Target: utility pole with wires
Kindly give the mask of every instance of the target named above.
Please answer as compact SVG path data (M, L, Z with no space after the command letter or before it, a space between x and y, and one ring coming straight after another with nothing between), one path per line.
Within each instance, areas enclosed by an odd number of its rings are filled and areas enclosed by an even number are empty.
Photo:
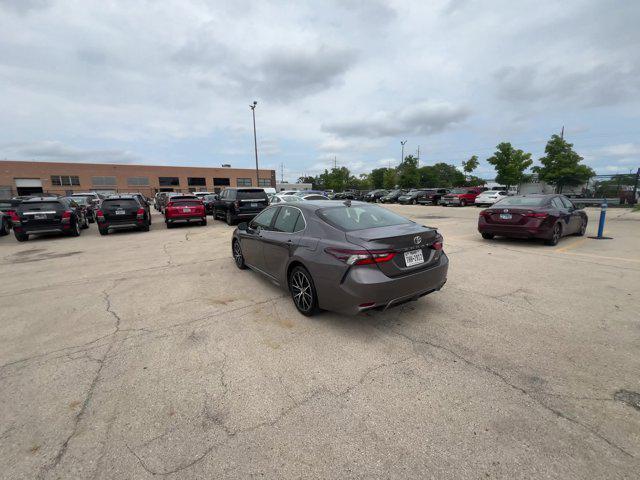
M259 179L258 155L257 146L256 124L255 117L255 109L257 105L257 101L254 101L250 106L251 111L252 109L253 122L254 144L255 157L256 169L256 186L258 187L260 186Z
M564 137L564 126L563 124L561 131L561 136L560 136L562 140Z
M280 168L281 172L281 183L284 183L284 164L281 162Z
M400 163L401 165L404 160L404 147L407 141L408 140L402 140L401 142L400 140L401 146L401 161Z
M418 145L416 155L417 161L417 165L419 168L420 154L420 145Z
M333 168L336 169L337 167L337 156L334 155L334 157Z

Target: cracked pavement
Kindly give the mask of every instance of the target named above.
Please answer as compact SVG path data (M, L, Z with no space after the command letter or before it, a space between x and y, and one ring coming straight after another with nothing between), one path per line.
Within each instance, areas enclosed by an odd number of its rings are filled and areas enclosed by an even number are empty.
M312 319L298 315L287 294L256 274L235 269L230 252L231 228L221 222L167 230L156 213L150 233L122 232L100 238L94 224L78 238L41 237L20 245L13 237L0 237L0 460L0 479L265 478L637 478L640 470L640 254L636 248L640 232L640 213L609 210L606 242L568 236L555 248L532 242L498 239L484 242L475 230L478 209L391 205L387 207L441 229L451 261L449 281L442 291L386 312L347 317L326 312ZM597 211L589 210L591 235L597 220Z

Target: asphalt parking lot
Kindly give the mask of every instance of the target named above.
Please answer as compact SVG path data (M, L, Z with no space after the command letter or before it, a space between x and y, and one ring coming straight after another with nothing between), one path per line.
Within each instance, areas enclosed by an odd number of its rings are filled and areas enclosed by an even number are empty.
M640 395L640 335L640 212L609 210L606 234L614 240L565 237L556 248L520 240L483 240L475 229L479 209L392 205L388 207L442 232L450 261L449 280L442 291L398 308L352 317L326 313L309 319L297 313L288 295L253 272L236 270L229 250L232 228L221 222L167 230L156 213L150 233L122 232L100 237L94 224L78 238L38 238L19 244L12 236L0 238L2 282L0 290L0 478L252 478L638 478L640 470ZM589 236L594 234L598 211L589 209Z

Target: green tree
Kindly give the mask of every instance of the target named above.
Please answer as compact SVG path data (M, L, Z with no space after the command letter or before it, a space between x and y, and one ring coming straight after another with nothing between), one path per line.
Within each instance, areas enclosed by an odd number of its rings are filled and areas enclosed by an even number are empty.
M526 177L524 171L532 165L531 154L519 149L515 149L509 142L502 142L495 148L497 149L493 156L487 159L488 163L494 166L497 173L495 181L509 188L510 186L517 185L523 181Z
M369 175L370 184L371 188L375 189L379 189L383 188L384 184L384 175L387 168L381 168L373 169Z
M474 155L471 157L466 161L462 161L463 170L465 173L470 174L477 168L479 164L478 157Z
M545 148L545 156L539 159L542 166L533 167L533 171L538 173L539 179L547 183L555 186L557 194L562 192L564 186L577 186L585 183L596 173L589 167L579 163L584 159L580 155L573 150L573 144L569 143L559 136L554 134L548 142Z
M440 187L447 188L464 185L465 183L465 175L453 165L452 165L441 162L431 166L425 166L418 169L420 186L430 188Z
M298 178L297 183L311 183L313 188L315 189L317 185L317 178L312 176L302 176Z
M384 173L383 182L383 188L387 189L391 189L395 187L396 183L396 173L395 169L385 169Z
M420 176L418 169L418 159L410 154L403 161L396 170L396 176L397 184L402 188L414 188L419 186Z

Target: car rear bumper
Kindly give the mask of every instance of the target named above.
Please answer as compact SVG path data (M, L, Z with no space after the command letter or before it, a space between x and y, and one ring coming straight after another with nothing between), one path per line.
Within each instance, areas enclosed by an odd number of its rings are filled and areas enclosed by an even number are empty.
M13 227L16 232L26 234L37 234L60 233L69 233L71 230L71 225L65 225L37 226L26 226L22 225Z
M351 270L344 280L333 292L323 295L323 292L319 292L320 307L329 310L350 315L373 309L383 310L409 301L416 300L420 297L441 289L446 282L449 260L443 251L436 263L428 268L405 276L392 278L387 276L380 270L376 268L356 268Z
M553 232L552 228L546 225L537 226L527 225L502 225L490 224L483 220L481 220L478 225L478 231L481 233L486 233L498 236L502 236L518 238L534 238L547 239L551 238Z
M166 222L169 223L189 222L194 221L198 221L198 222L202 221L205 217L205 215L199 215L197 216L178 216L167 218L166 217Z

